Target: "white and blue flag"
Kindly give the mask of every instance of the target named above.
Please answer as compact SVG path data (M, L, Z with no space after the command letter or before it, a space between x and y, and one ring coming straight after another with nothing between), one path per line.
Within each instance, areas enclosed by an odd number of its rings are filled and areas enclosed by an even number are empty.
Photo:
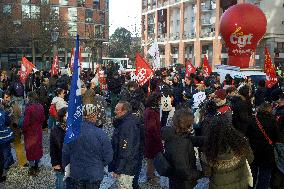
M67 114L67 128L65 137L64 142L66 144L72 141L77 139L80 133L80 127L82 119L82 106L81 85L80 74L79 53L79 35L77 35L76 44L75 56L74 61L72 78L70 92L68 105Z

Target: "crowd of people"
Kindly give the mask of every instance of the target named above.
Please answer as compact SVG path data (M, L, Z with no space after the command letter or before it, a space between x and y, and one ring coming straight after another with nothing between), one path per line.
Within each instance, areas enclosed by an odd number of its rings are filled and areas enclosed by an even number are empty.
M0 86L2 95L0 111L0 182L5 182L6 174L10 166L17 162L18 166L29 166L29 176L36 176L40 171L39 162L43 155L43 147L42 142L43 130L47 130L50 134L50 151L51 163L56 179L56 189L92 189L99 188L104 176L104 170L106 166L116 180L118 188L140 188L138 181L144 158L146 162L146 170L147 182L152 185L159 185L156 171L162 176L169 177L169 189L191 189L195 187L204 188L203 184L210 188L227 189L245 189L249 188L264 189L284 188L284 94L278 84L266 89L265 81L261 80L256 83L250 78L232 78L228 73L224 81L220 81L220 76L214 72L208 77L204 77L201 71L187 76L183 68L163 68L156 70L150 82L140 87L137 82L132 80L131 75L110 66L102 69L107 78L107 92L103 91L99 82L98 75L93 73L89 70L81 73L82 88L83 116L80 135L77 139L67 144L63 144L66 130L67 111L71 78L67 75L50 76L48 72L40 71L30 74L24 85L20 81L19 76L5 71L1 72ZM103 129L107 126L107 119L109 113L114 129L111 139ZM16 150L16 160L12 157L11 146Z

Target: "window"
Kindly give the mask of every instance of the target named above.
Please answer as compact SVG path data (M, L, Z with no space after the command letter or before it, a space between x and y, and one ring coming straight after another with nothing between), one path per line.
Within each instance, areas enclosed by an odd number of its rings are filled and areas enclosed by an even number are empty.
M3 6L3 12L6 16L7 15L11 14L12 10L12 5L10 4L6 4L4 5Z
M26 19L36 19L37 17L40 13L40 7L35 5L22 5L22 17Z
M51 8L51 12L52 16L51 14L52 18L52 19L57 20L59 19L59 7L54 7L56 6L52 7Z
M176 23L177 23L177 27L181 26L180 25L180 20L177 20Z
M96 25L95 28L95 37L100 38L104 38L104 26L100 25Z
M77 0L78 7L84 7L85 5L85 0Z
M60 2L60 5L68 5L68 0L60 0L59 4Z
M106 13L102 12L100 14L100 24L103 24L104 26L105 22L105 14Z
M109 10L109 0L105 0L105 9L108 10Z
M88 23L93 23L93 11L90 9L86 9L85 14L85 22Z
M21 0L21 3L24 4L29 4L30 2L30 0Z
M77 20L77 8L68 8L68 11L69 21L74 22L78 21Z
M49 4L49 0L41 0L41 3L44 4Z
M93 9L100 9L100 0L93 0Z
M77 23L71 22L68 23L69 27L69 34L72 36L76 36L77 32Z

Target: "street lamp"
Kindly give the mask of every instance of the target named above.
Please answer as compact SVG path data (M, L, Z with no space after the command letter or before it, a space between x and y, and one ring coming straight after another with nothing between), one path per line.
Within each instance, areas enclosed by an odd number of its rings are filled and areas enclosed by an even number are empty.
M58 39L59 35L59 33L58 28L56 28L52 30L51 33L51 38L53 45L53 61L54 59L58 53L56 43Z

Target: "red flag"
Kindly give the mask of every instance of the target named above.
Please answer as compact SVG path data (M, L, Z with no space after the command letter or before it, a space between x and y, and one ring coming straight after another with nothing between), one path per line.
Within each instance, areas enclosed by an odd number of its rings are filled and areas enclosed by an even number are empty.
M265 60L264 69L266 70L264 70L266 74L266 87L270 88L275 85L278 81L278 79L276 73L276 72L272 63L272 62L269 51L267 47L265 47Z
M58 75L59 69L59 62L58 55L55 55L53 61L51 72L51 76L56 75Z
M33 62L28 61L25 57L22 57L22 60L21 69L19 73L20 73L20 79L22 83L26 83L25 82L29 75L32 71L35 66L31 63Z
M69 65L70 70L73 71L73 67L75 54L74 53L76 49L74 48L72 48L71 53L71 59ZM81 53L82 51L82 50L80 47L79 54L79 61L78 59L79 63L80 67L81 65L81 70L82 68L81 63L83 62L83 58Z
M136 53L136 77L139 85L141 86L145 84L150 78L153 74L153 70L150 67L145 61L139 53Z
M196 68L192 65L191 61L188 61L186 64L186 77L189 77L191 73L195 73L196 72Z
M205 77L211 76L210 75L212 71L212 68L210 66L206 55L204 55L203 69L203 73Z

